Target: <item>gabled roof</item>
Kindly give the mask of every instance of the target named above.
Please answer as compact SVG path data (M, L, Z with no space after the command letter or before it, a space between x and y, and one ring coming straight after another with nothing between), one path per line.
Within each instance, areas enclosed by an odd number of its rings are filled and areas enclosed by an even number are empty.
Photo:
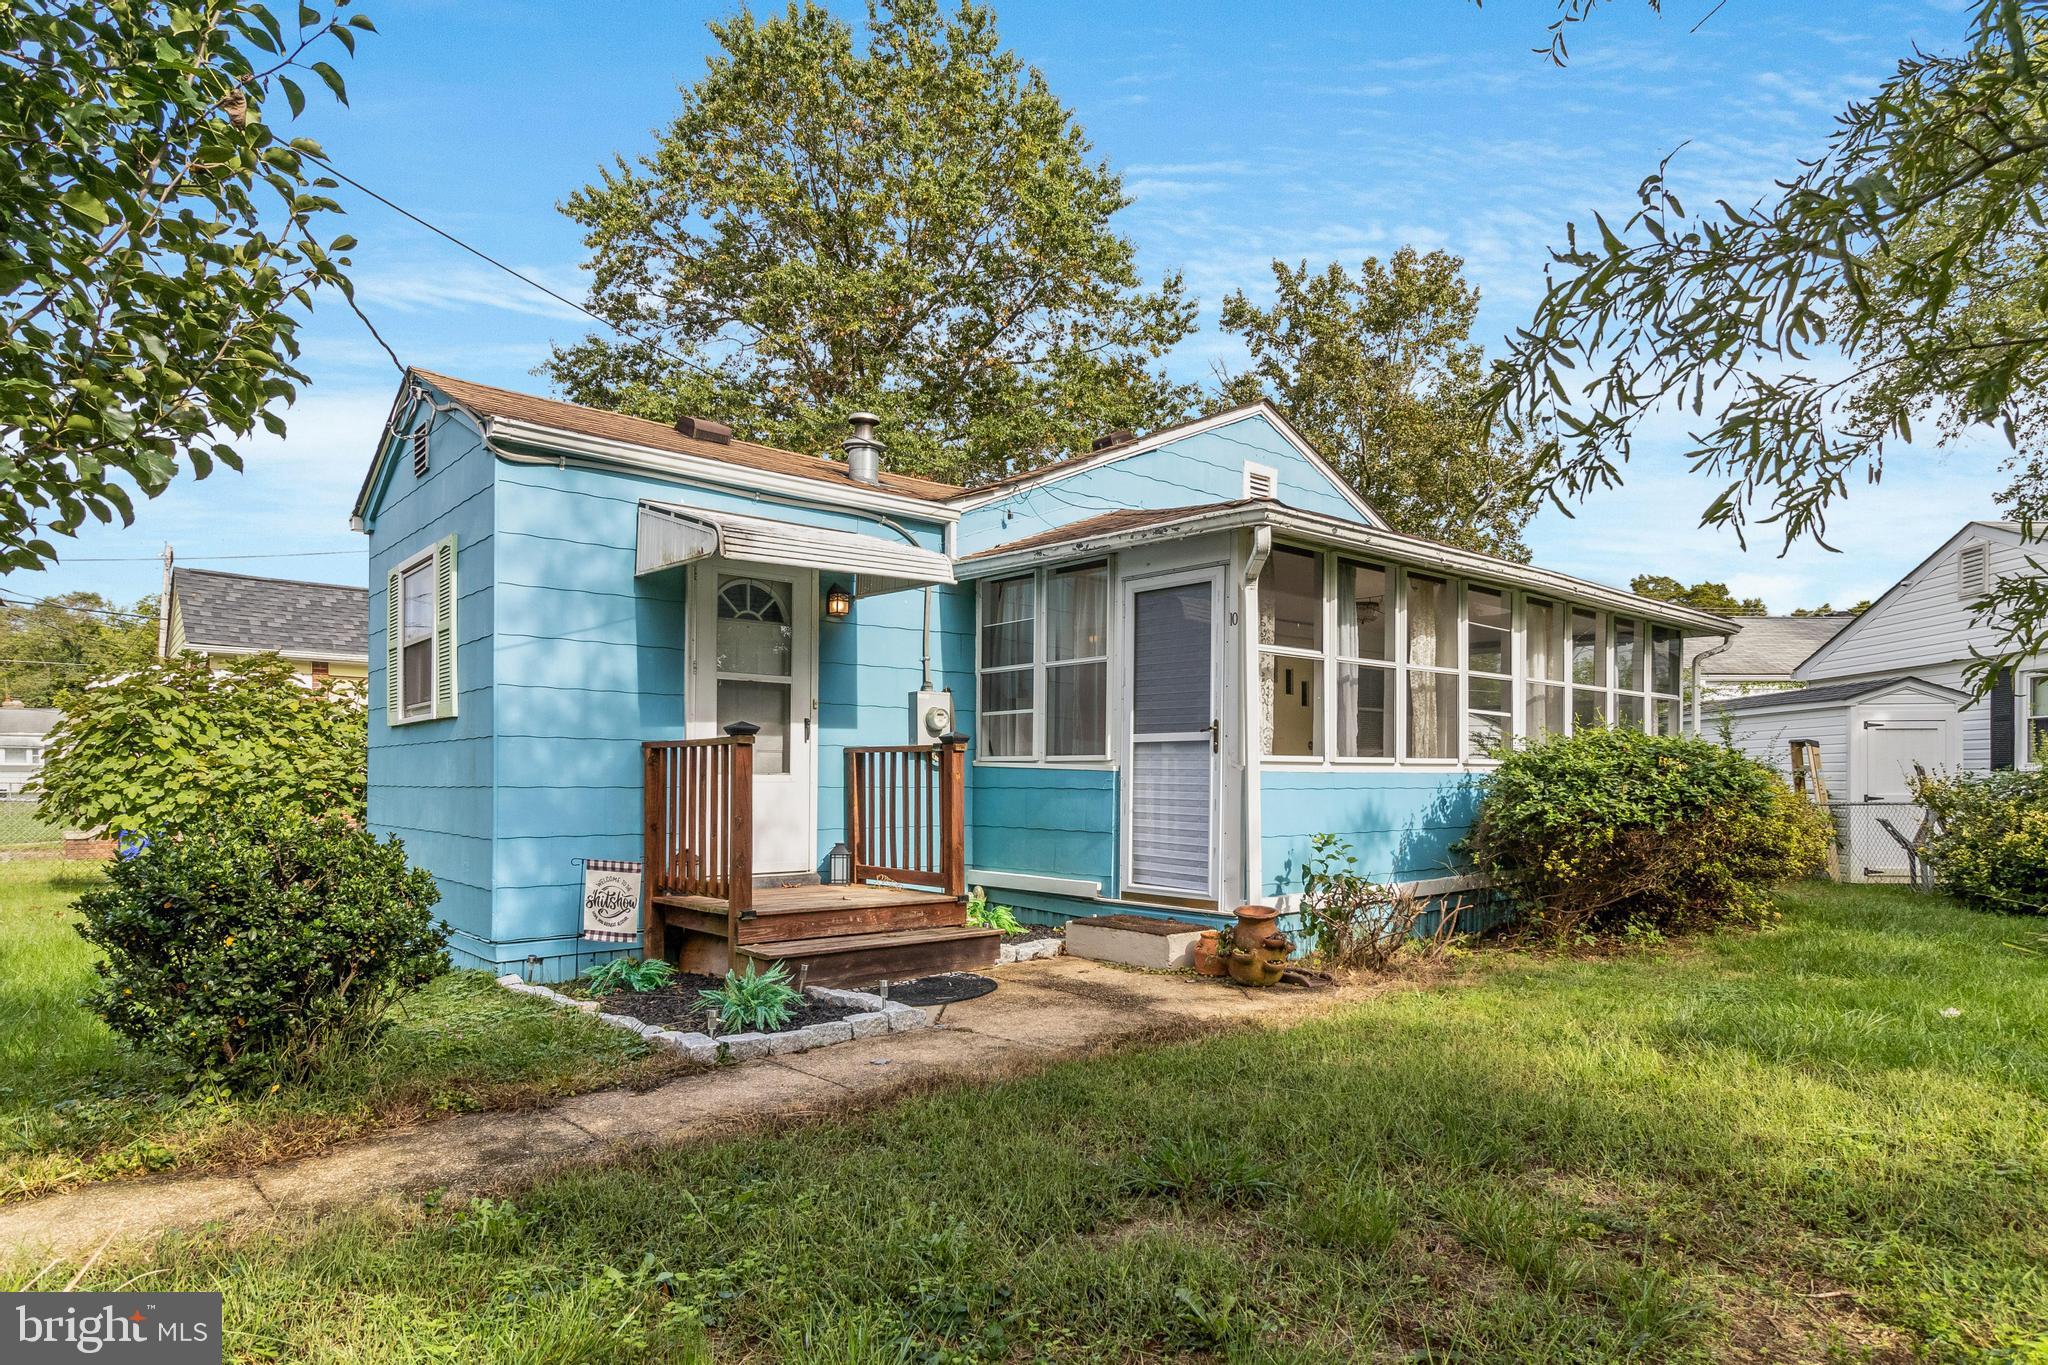
M1263 417L1290 446L1326 477L1336 491L1357 510L1368 525L1387 530L1388 524L1267 398L1262 398L1249 403L1158 429L1132 440L1105 449L1077 454L960 492L955 500L970 508L990 503L1024 486L1052 481L1145 453L1174 442L1256 416Z
M1739 712L1840 703L1856 700L1909 685L1951 698L1959 704L1969 699L1968 693L1912 675L1901 675L1891 677L1790 688L1709 702L1707 706L1730 712Z
M1542 594L1599 605L1697 633L1720 635L1737 633L1741 623L1675 604L1415 536L1374 527L1264 499L1243 499L1185 507L1111 512L1044 531L965 556L959 562L961 579L992 577L1047 560L1102 553L1144 541L1177 539L1220 531L1266 526L1279 536L1523 588Z
M1854 636L1871 621L1881 615L1889 604L1960 541L1973 535L1985 540L2001 540L2008 544L2022 544L2021 528L2018 522L1994 520L1973 520L1949 537L1860 614L1854 621L1819 647L1801 663L1800 668L1806 670L1821 662L1826 655Z
M510 419L558 430L774 473L794 476L856 489L870 487L851 478L844 462L735 439L726 445L685 436L671 425L568 402L517 392L423 370L414 370L418 376L483 417ZM883 471L879 479L882 489L921 500L940 504L962 493L957 486L919 477Z
M61 710L54 708L34 708L15 706L0 706L0 735L13 736L42 736L55 726L62 717Z
M1702 676L1729 679L1790 679L1798 665L1855 619L1853 612L1819 616L1745 616L1736 618L1742 629L1725 650L1717 651L1701 665ZM1714 646L1702 642L1688 645L1686 663Z
M362 587L259 577L225 572L173 567L171 589L186 645L195 650L272 651L303 657L367 660L368 592Z

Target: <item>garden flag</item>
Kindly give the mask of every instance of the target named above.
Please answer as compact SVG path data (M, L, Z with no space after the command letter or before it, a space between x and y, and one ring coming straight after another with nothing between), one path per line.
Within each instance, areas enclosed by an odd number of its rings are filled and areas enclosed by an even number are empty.
M582 938L617 943L635 942L640 938L639 918L643 865L640 861L585 859L584 870Z

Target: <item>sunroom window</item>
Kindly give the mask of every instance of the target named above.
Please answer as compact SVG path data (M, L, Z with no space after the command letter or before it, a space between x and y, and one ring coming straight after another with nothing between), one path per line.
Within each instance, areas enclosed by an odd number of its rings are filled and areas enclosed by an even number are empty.
M1046 600L1046 753L1049 758L1100 758L1106 755L1108 565L1099 563L1054 571L1048 576Z
M1490 756L1508 745L1513 735L1513 689L1512 685L1513 631L1512 608L1506 591L1471 584L1466 593L1467 673L1467 741L1469 757Z
M1030 757L1034 751L1036 631L1036 584L1032 574L989 582L982 589L979 716L983 754L995 758Z
M1571 715L1574 730L1605 725L1608 721L1608 657L1605 619L1597 612L1574 610L1570 615Z
M1409 573L1407 580L1407 756L1412 759L1456 759L1459 745L1458 611L1456 585L1445 579Z
M1612 623L1614 647L1615 699L1614 725L1618 728L1641 730L1646 726L1646 700L1643 694L1646 677L1643 654L1647 646L1640 622L1629 618L1615 618Z
M1100 561L984 582L980 591L979 721L981 758L1103 761L1107 755L1109 567Z
M1259 631L1263 753L1275 756L1311 756L1317 754L1316 737L1320 730L1322 625L1323 608L1322 555L1312 552L1276 546L1267 559L1259 578Z
M1524 634L1524 675L1528 681L1524 715L1524 732L1531 737L1564 732L1566 711L1564 612L1558 604L1532 597L1526 600Z
M1340 560L1338 566L1337 664L1338 702L1338 755L1349 758L1390 758L1394 756L1393 665L1392 637L1394 617L1390 572L1383 566Z

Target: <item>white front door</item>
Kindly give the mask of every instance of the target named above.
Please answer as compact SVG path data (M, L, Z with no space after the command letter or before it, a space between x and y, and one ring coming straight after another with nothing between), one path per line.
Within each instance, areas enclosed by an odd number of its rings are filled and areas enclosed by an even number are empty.
M815 871L816 727L815 693L817 628L816 577L812 571L749 565L714 559L693 567L688 606L690 675L686 695L690 737L714 737L735 721L757 725L752 813L754 868L757 875Z
M1133 582L1126 587L1124 638L1129 642L1131 719L1125 772L1127 841L1125 878L1127 893L1197 901L1216 900L1216 808L1221 688L1218 681L1221 579L1213 570Z

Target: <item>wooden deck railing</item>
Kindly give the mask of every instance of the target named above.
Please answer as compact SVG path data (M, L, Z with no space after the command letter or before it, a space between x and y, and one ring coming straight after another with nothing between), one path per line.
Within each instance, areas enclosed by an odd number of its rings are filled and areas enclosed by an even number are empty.
M698 896L725 901L733 919L751 908L753 889L752 806L755 726L735 723L719 738L697 740L644 743L644 857L649 896Z
M964 736L948 736L933 745L850 747L846 750L847 838L856 882L876 880L936 888L954 896L965 896L964 817Z

